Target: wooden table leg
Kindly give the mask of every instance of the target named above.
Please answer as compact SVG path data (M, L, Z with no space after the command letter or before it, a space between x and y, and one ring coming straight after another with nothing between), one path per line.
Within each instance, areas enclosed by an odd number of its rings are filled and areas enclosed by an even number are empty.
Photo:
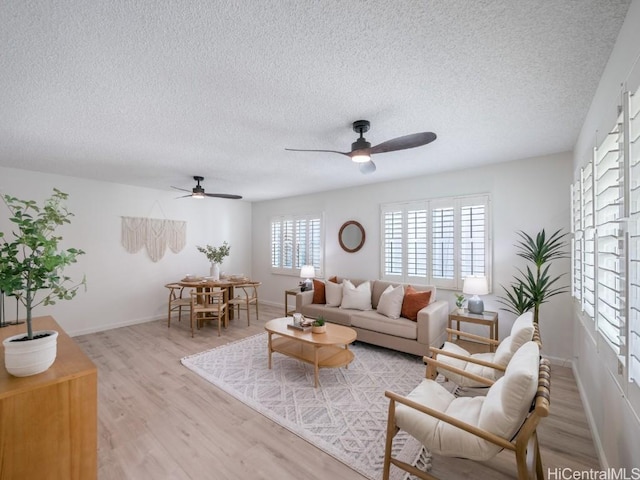
M270 331L268 334L268 369L272 369L272 334Z

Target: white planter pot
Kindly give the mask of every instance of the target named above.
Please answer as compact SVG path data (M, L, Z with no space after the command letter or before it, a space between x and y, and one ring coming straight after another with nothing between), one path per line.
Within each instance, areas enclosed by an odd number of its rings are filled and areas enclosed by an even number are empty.
M11 341L14 339L26 337L26 333L15 335L7 338L3 341L5 361L5 366L8 372L13 375L19 377L23 377L37 374L45 371L54 363L57 352L57 342L58 332L53 330L34 331L34 336L49 332L49 336L26 341Z

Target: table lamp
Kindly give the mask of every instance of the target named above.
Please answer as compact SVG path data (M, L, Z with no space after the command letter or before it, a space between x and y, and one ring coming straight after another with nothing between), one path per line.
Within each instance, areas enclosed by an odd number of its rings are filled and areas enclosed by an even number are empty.
M300 278L304 278L306 280L300 284L301 291L307 291L313 289L313 284L311 279L315 277L315 269L313 265L303 265L300 271Z
M469 313L478 314L482 314L484 311L484 306L483 302L478 295L484 295L489 294L487 278L484 276L469 276L464 279L463 288L463 293L465 294L474 295L468 301L467 305Z

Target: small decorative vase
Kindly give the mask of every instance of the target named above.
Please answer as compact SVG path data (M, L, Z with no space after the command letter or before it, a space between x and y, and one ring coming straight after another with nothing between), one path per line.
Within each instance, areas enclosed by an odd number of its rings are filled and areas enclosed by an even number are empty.
M326 333L326 325L321 325L323 326L312 326L312 333L319 334Z
M44 334L49 334L43 337L25 341L14 341L12 340L26 337L25 333L16 335L6 338L3 342L5 353L5 367L10 374L19 377L23 377L33 375L44 372L54 363L57 352L57 342L58 332L53 330L34 331L34 337Z
M210 272L210 276L211 276L213 280L219 280L220 276L220 268L218 264L213 262L211 263Z

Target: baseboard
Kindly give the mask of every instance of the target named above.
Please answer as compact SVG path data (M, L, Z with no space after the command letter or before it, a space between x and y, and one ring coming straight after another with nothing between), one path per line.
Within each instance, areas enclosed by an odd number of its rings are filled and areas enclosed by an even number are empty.
M73 337L88 334L96 333L113 329L118 328L139 324L165 319L166 321L166 314L156 316L124 321L119 323L100 326L96 326L89 328L80 330L64 331L71 337Z

